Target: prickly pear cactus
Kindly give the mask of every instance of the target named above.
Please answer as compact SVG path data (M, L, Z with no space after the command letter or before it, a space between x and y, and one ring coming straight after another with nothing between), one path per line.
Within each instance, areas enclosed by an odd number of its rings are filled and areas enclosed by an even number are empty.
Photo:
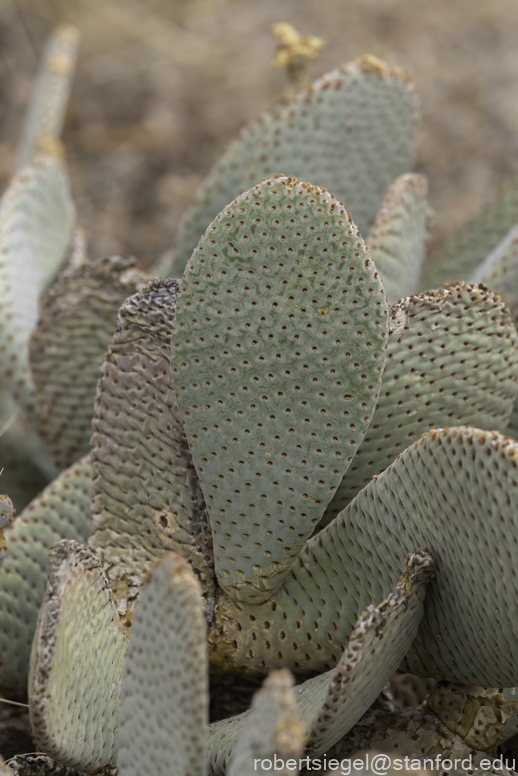
M64 537L84 542L88 536L91 492L91 468L88 456L64 472L27 506L6 531L8 553L0 574L0 686L20 690L26 687L31 646L46 586L49 564L49 551L53 543Z
M62 26L56 30L47 44L42 59L18 148L16 168L21 169L32 161L33 157L40 151L60 151L59 142L73 77L79 39L78 31L72 26Z
M32 729L41 749L62 764L90 773L107 764L117 751L117 725L120 697L120 675L126 637L111 598L111 594L98 561L89 551L77 542L63 540L55 545L51 554L49 579L37 626L31 658L31 672L29 678L29 700Z
M430 215L426 200L428 186L425 177L412 173L408 173L399 177L390 187L381 205L367 242L368 250L381 276L388 302L393 304L403 297L416 291L425 255Z
M118 309L127 297L149 282L148 276L136 268L134 258L117 256L95 262L88 260L66 269L52 286L41 302L40 319L30 341L30 363L36 391L38 414L41 420L41 432L47 444L57 468L61 470L89 452L92 414L99 371L116 323Z
M395 178L407 171L414 157L419 117L419 107L416 88L404 69L389 67L372 56L365 56L325 75L301 92L294 101L276 115L264 114L246 129L214 167L181 225L175 250L163 257L158 269L161 275L176 273L180 276L192 252L208 225L228 203L263 179L282 174L297 177L328 189L354 214L355 221L364 237L368 234L388 188Z
M394 179L408 170L414 159L419 113L417 91L408 73L401 68L390 67L373 56L364 56L323 76L288 105L277 122L273 124L257 151L257 155L245 180L249 184L281 172L291 176L300 176L335 193L353 213L360 232L366 236L375 220L383 198Z
M475 772L517 733L518 647L513 613L518 592L514 571L518 526L518 443L499 433L508 427L518 387L518 336L498 289L515 304L516 228L500 233L508 215L479 221L479 246L468 245L459 258L471 278L415 296L429 225L425 179L408 172L417 126L416 92L406 73L366 56L323 77L277 113L266 114L241 135L209 176L194 207L186 216L173 262L184 278L150 281L124 258L90 262L77 229L69 265L40 304L39 296L53 278L72 239L74 217L59 156L59 136L75 53L75 34L62 32L51 42L22 145L28 166L12 184L0 206L0 242L6 314L0 324L0 380L34 424L21 446L33 464L43 460L36 433L41 429L60 468L86 449L94 385L99 370L91 454L60 475L5 531L8 550L0 576L0 655L2 691L24 697L30 648L29 702L33 734L43 754L15 758L11 771L21 774L131 774L249 776L281 758L280 773L319 771L308 763L349 756L362 749L473 758ZM209 725L209 689L227 692L229 716ZM0 499L0 537L14 510L7 496ZM412 692L397 698L398 666ZM8 410L1 434L15 428ZM14 316L22 288L27 304ZM103 362L101 354L117 326Z
M359 233L341 204L324 190L286 177L263 182L237 199L217 217L192 256L180 292L172 342L173 387L206 500L214 542L215 569L220 586L238 601L261 602L278 589L323 513L363 437L378 399L384 360L387 309L381 283Z
M94 433L92 439L93 485L92 519L89 545L100 559L110 582L122 621L129 623L142 580L154 562L167 552L176 551L188 558L203 584L208 613L213 607L213 564L210 532L206 523L204 499L192 461L173 391L170 372L170 337L175 314L178 280L155 280L127 300L120 310L117 329L101 370L93 422Z
M375 586L392 578L404 545L427 545L436 563L436 577L429 587L425 617L409 663L413 673L488 687L516 686L518 659L515 633L512 625L504 616L514 596L514 585L500 586L501 575L514 579L511 572L513 555L506 543L518 541L514 502L518 495L518 444L511 439L497 433L463 427L429 432L400 455L388 469L366 487L326 531L325 543L332 541L351 574L361 574L368 557L380 570ZM360 597L377 598L374 589L368 583ZM494 633L506 647L495 652ZM496 484L487 488L487 478ZM320 554L315 546L314 559Z
M433 428L466 424L483 429L505 431L513 408L518 387L518 335L508 311L500 297L485 287L462 283L454 283L433 291L403 298L389 309L389 331L386 366L379 400L370 426L349 470L338 487L321 523L322 527L330 522L374 476L379 474L421 434Z
M2 374L2 384L21 406L30 419L38 423L33 382L29 364L29 339L38 319L38 297L45 287L54 277L63 261L71 238L74 219L74 208L71 200L65 171L57 158L47 155L35 157L33 162L14 177L0 204L0 303L3 313L0 323L0 367Z
M137 776L145 771L149 763L153 762L155 774L168 773L173 765L178 773L202 776L206 773L206 730L208 719L208 691L206 629L199 586L187 562L180 556L173 553L164 558L154 569L140 598L133 623L130 642L125 660L120 719L120 750L117 763L120 776ZM174 666L170 662L170 654L174 654ZM153 633L153 645L149 644Z
M371 606L360 616L349 638L336 668L300 684L294 691L295 708L304 731L305 753L312 756L318 756L350 730L374 701L413 640L423 613L425 587L433 576L434 565L428 552L417 550L407 558L406 569L391 595L377 607ZM254 709L252 711L212 725L209 740L209 751L214 774L222 774L234 746L236 758L243 749L247 738L254 739ZM268 719L262 724L270 725Z

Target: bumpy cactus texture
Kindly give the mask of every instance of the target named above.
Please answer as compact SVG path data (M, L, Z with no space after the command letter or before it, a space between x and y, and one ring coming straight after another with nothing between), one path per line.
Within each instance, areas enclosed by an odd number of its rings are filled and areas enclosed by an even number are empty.
M392 304L402 297L415 292L418 288L419 279L425 256L429 214L426 197L428 187L425 177L412 173L408 173L399 177L390 187L381 205L367 242L368 249L382 279L388 302Z
M386 364L379 401L364 440L325 514L321 526L328 524L374 476L379 474L407 447L424 432L434 428L467 424L481 429L505 431L518 389L518 335L509 313L500 297L483 286L455 283L433 291L403 298L389 309L389 332Z
M259 602L268 598L278 588L317 523L366 432L379 394L386 338L386 303L377 272L354 225L341 205L325 191L288 177L265 181L235 200L213 223L190 260L180 292L172 343L173 384L207 503L214 543L215 568L220 586L238 600Z
M428 547L437 564L437 576L429 587L422 627L408 659L411 673L484 686L516 686L516 643L513 627L504 613L513 606L512 545L516 538L517 443L496 433L464 427L431 431L402 453L392 465L372 481L328 527L309 540L282 586L271 600L246 612L229 598L219 599L216 623L210 635L213 650L211 656L215 670L262 670L278 665L279 659L297 673L326 670L335 665L360 612L373 601L381 600L393 587L406 554L416 547ZM495 653L495 632L506 648ZM508 581L504 587L499 581L504 573ZM487 477L495 484L488 490Z
M251 184L262 178L282 173L303 178L334 193L353 214L361 234L368 235L386 191L395 178L407 171L414 158L419 112L416 89L408 73L400 68L392 68L371 56L364 56L321 77L286 108L277 123L273 124L257 151L257 157L244 181Z
M91 262L69 198L59 139L75 52L75 33L61 30L49 45L20 151L28 165L14 180L0 206L0 305L5 313L0 327L0 457L12 449L46 477L53 476L39 432L43 433L58 468L86 452L96 380L92 453L64 472L5 529L7 556L1 536L14 511L8 496L0 496L0 686L23 699L30 656L29 701L34 740L45 755L18 757L11 770L21 776L113 775L252 776L280 756L286 774L300 770L285 763L301 757L349 757L359 750L384 749L402 755L473 756L476 769L518 734L515 555L518 542L518 442L499 433L513 427L518 413L518 298L516 190L510 192L460 240L452 284L414 295L424 257L429 217L425 179L407 171L415 146L419 102L407 73L366 56L321 78L276 113L265 114L244 131L213 170L183 223L177 250L162 259L161 271L185 272L182 279L151 280L123 257ZM68 251L69 266L40 300ZM9 461L3 493L16 472Z
M186 560L173 553L162 560L154 569L140 597L133 622L130 641L125 659L120 718L120 750L117 762L119 776L139 776L148 771L159 776L173 772L193 776L206 776L206 730L208 719L208 690L206 629L199 586Z
M38 422L35 405L34 386L29 364L29 338L38 320L38 297L57 272L63 260L71 238L74 219L74 208L70 197L66 175L59 161L51 156L40 156L14 177L0 204L0 303L3 314L0 323L0 367L2 375L2 384L20 404L29 417Z
M120 703L120 680L126 635L111 599L111 594L98 560L91 552L77 542L62 539L51 551L48 585L38 621L31 657L31 669L29 679L29 698L32 729L41 749L61 763L92 774L116 756L118 735L117 723Z
M92 452L93 466L93 509L89 545L101 560L113 590L119 612L124 622L129 621L143 577L153 563L167 552L176 551L189 559L207 591L213 578L211 542L204 512L204 500L186 440L172 388L170 370L170 336L175 313L178 280L156 280L127 300L120 310L117 329L101 370L93 424Z
M373 57L366 56L329 73L317 80L275 117L264 116L256 121L229 149L226 156L216 166L203 186L193 207L184 219L174 254L174 263L168 266L163 262L160 267L161 274L174 269L180 274L196 244L219 211L240 193L250 188L260 180L280 174L297 177L328 189L352 212L362 235L367 236L388 188L395 178L407 171L414 157L419 115L417 92L408 74L400 68L390 68ZM236 165L241 167L241 181L239 186Z
M95 262L87 261L74 268L66 269L51 287L41 303L40 320L30 342L30 363L36 390L38 414L41 420L41 431L58 469L63 469L90 451L91 421L99 370L116 324L118 309L125 299L149 281L148 275L135 268L135 259L117 256Z
M423 612L425 586L433 575L433 561L428 553L416 550L407 560L407 568L390 596L377 607L371 606L360 616L336 668L299 685L294 692L298 716L305 732L305 752L317 756L334 744L352 728L373 702L406 653L416 634ZM225 773L225 767L232 747L242 749L246 726L252 725L253 710L237 717L216 723L212 726L209 742L209 750L214 772L219 775ZM240 743L236 744L242 734Z
M515 502L518 497L518 443L497 433L463 427L431 431L402 453L394 463L364 489L341 515L317 537L325 545L334 545L334 572L344 579L361 579L364 585L358 592L359 600L375 600L393 577L405 547L427 546L436 562L436 576L429 586L423 622L408 658L413 673L488 687L516 687L518 657L513 625L507 615L515 595L512 546L518 541ZM366 563L379 569L377 577L366 578ZM320 560L317 548L311 547L312 566ZM495 649L495 638L503 648Z
M45 591L49 562L49 551L53 543L64 537L84 542L88 536L91 492L91 469L89 459L85 458L63 473L17 517L5 534L9 550L0 575L0 686L21 689L26 686L30 652L39 611Z

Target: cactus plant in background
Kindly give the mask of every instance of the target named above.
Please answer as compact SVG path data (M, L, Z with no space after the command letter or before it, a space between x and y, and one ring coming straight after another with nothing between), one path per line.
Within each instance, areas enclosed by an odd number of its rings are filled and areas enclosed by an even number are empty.
M325 187L346 203L362 233L366 236L375 220L383 198L394 179L407 171L414 158L419 116L419 107L416 89L405 70L390 67L368 55L324 76L302 92L278 114L265 114L245 129L216 164L199 191L195 202L184 216L174 250L166 253L158 266L158 274L181 276L186 263L208 225L222 209L240 193L248 189L263 178L282 173Z
M518 386L517 331L499 292L514 296L515 230L507 217L480 219L481 238L459 255L467 276L446 275L450 283L417 295L429 224L425 179L410 172L419 113L415 88L406 73L366 56L317 80L287 106L261 116L235 141L209 175L181 228L176 249L160 260L160 275L175 270L184 277L151 280L127 257L90 261L75 223L58 140L75 49L74 34L61 31L50 45L24 135L21 170L0 204L0 238L4 278L0 357L7 431L22 411L34 437L18 448L44 474L67 466L6 530L7 556L0 574L0 685L22 699L28 686L32 731L44 755L13 758L13 773L110 773L253 774L275 757L326 761L364 749L491 758L517 732L518 632L514 610L518 587L514 571L518 529L518 442L500 433L511 427ZM411 705L391 703L390 679L399 666L416 692ZM209 722L208 690L228 710L230 717ZM248 711L251 690L263 682ZM92 413L91 455L86 455Z

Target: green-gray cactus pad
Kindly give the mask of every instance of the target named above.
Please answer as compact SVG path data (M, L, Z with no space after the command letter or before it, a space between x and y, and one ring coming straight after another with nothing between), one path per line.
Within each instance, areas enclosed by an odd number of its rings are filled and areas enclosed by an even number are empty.
M367 486L333 522L311 542L302 558L314 571L320 565L333 563L333 574L341 577L348 594L360 602L380 598L391 584L404 553L416 545L427 546L436 564L436 576L428 588L423 621L407 660L411 673L489 687L508 687L518 685L518 623L513 614L518 587L514 582L514 554L518 539L518 443L497 433L463 427L431 431L402 453L390 467ZM328 598L327 605L343 610L343 599L333 603Z
M391 595L377 607L370 606L361 616L353 631L336 669L321 676L306 682L297 689L297 704L308 731L307 751L315 755L323 752L352 728L374 702L389 678L404 657L416 635L419 624L423 615L426 586L434 574L434 564L428 552L422 550L413 552L406 561L406 569Z
M369 253L377 268L383 283L388 303L393 304L402 297L416 292L422 265L425 257L429 213L426 198L428 188L426 179L420 175L409 173L399 177L391 186L384 199L367 242Z
M305 743L304 727L299 718L293 688L293 678L285 668L270 674L259 691L254 696L252 707L243 726L242 734L230 757L228 768L219 769L221 757L215 762L211 762L213 773L231 776L250 776L267 773L272 769L267 765L277 760L278 764L274 770L282 776L289 776L299 769L292 766L297 764ZM236 719L233 724L238 724L242 721ZM292 761L287 768L286 761ZM209 756L213 755L209 748Z
M49 290L42 303L39 324L31 338L30 351L31 368L37 394L37 409L42 422L41 430L58 469L68 466L90 450L91 421L99 371L107 348L116 325L118 309L127 297L143 287L150 277L135 268L135 259L117 256L95 262L87 262L74 269L66 269Z
M213 576L210 534L204 514L204 502L173 393L170 372L170 338L176 307L177 279L154 281L126 301L120 310L117 329L101 370L93 422L92 452L93 466L93 492L92 527L89 545L101 560L113 589L119 612L124 621L130 618L142 579L152 563L167 552L175 551L188 558L204 585L204 594L211 588Z
M195 251L182 280L172 342L173 385L207 503L214 540L215 567L221 587L238 600L258 601L267 599L278 588L317 523L364 436L378 398L385 354L387 309L378 274L352 221L342 206L324 190L286 177L263 182L239 197L217 217Z
M379 400L373 419L360 448L326 512L321 525L329 523L375 475L379 474L407 447L423 433L433 428L466 424L482 429L505 431L518 389L518 336L512 320L501 298L483 286L455 283L437 290L404 298L390 308L387 359Z
M514 182L493 201L479 212L462 227L456 235L432 255L429 269L424 274L420 285L422 289L438 287L446 283L469 279L477 268L504 238L509 231L518 221L518 182Z
M33 163L15 176L0 203L0 305L2 312L0 323L0 368L3 385L21 405L28 416L36 418L34 387L29 365L29 338L38 321L39 295L59 269L71 237L74 219L74 211L65 174L59 162L51 156L38 156Z
M436 564L436 577L428 587L424 616L419 633L408 654L406 670L414 674L489 687L517 686L518 662L518 625L513 615L518 588L514 581L514 547L518 542L518 443L497 433L466 427L431 431L398 456L395 462L358 494L352 503L326 528L309 541L273 600L243 611L227 597L218 601L218 619L211 633L211 661L215 670L234 671L238 668L263 671L280 662L298 673L327 670L338 662L358 615L369 603L381 601L395 585L405 555L417 546L428 548Z
M407 651L415 636L422 616L426 584L433 575L433 562L427 551L417 551L408 556L406 569L391 595L377 607L369 606L360 617L351 635L341 659L335 669L305 682L296 688L295 695L298 714L306 732L306 753L316 756L334 744L353 727L372 704ZM214 769L218 773L224 773L224 765L233 746L238 750L241 745L236 743L245 724L250 725L253 713L248 713L212 725L209 745Z
M11 527L6 530L6 539L9 549L6 560L0 572L0 685L20 689L26 686L31 646L47 580L50 547L58 540L65 538L85 542L89 532L91 489L91 468L89 458L85 458L64 472L16 518Z
M197 193L195 201L187 211L180 223L176 243L173 250L166 253L155 268L156 273L161 277L171 276L180 278L192 253L208 226L223 208L233 201L237 195L247 188L243 182L243 175L249 168L258 146L274 119L270 113L264 113L242 130L239 135L230 145L213 167Z
M37 152L59 138L65 116L76 60L79 37L77 29L69 26L62 26L56 30L46 45L38 73L17 152L16 166L18 170L29 163Z
M99 562L91 552L76 541L62 540L54 546L50 555L49 578L32 648L29 682L29 704L32 729L40 749L61 764L90 773L111 763L117 752L121 673L126 641L125 631L120 622Z
M117 764L119 776L141 776L149 771L154 776L168 776L173 772L190 776L205 776L206 734L208 719L208 687L206 629L199 586L187 562L174 552L157 564L140 596L133 621L128 649L124 662L120 718L120 748Z
M390 184L409 169L414 157L419 119L419 109L417 93L408 73L400 68L392 68L372 56L364 56L321 77L295 99L272 124L268 133L257 149L256 159L244 181L250 186L263 179L280 173L301 178L326 188L346 204L363 236L367 236Z

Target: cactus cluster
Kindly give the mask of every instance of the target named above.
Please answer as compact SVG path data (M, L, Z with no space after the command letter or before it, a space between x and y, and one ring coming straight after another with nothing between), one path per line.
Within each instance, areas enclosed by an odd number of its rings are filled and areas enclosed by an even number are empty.
M410 171L420 118L417 91L407 73L367 56L331 72L244 130L211 171L180 227L177 243L147 275L128 257L90 260L69 193L60 134L75 56L76 33L59 29L47 48L18 153L19 167L0 204L0 363L2 407L0 533L16 512L0 554L0 686L5 697L28 703L37 753L19 753L1 773L74 775L79 774L242 776L270 772L331 772L357 753L385 752L427 761L428 756L469 760L471 772L498 772L493 759L518 732L518 623L516 619L518 530L518 419L517 247L518 201L514 189L478 219L422 274L430 220L426 179Z

